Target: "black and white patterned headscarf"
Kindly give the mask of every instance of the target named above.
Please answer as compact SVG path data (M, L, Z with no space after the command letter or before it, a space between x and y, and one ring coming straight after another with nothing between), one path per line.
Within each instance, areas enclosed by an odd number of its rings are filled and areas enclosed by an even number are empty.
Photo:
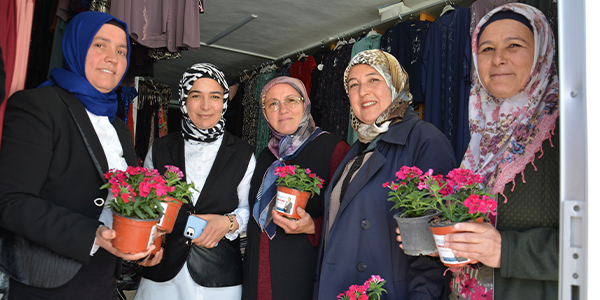
M179 102L181 110L183 114L182 125L182 135L187 140L192 140L204 142L212 142L218 139L224 133L225 127L225 121L224 116L227 109L227 105L229 98L229 87L225 79L224 73L211 63L197 63L188 68L184 73L179 86ZM215 80L224 88L223 101L224 101L222 114L220 119L214 127L209 129L203 129L199 128L193 123L188 115L186 104L188 94L195 81L201 78L210 78Z

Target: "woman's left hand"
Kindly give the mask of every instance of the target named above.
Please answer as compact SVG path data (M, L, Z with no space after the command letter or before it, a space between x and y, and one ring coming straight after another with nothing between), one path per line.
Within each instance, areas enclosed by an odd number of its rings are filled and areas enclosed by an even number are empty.
M467 222L454 225L456 230L464 232L460 233L446 234L444 247L452 249L455 255L471 259L477 260L487 266L495 268L499 268L501 264L501 236L498 230L496 230L492 224L488 223L478 224L480 223Z
M229 226L230 222L228 217L226 216L214 214L199 214L195 216L202 218L207 221L207 224L199 237L191 241L196 245L201 247L210 248L214 248L217 244L225 235L229 230Z
M162 259L164 251L164 248L159 249L154 255L150 255L140 262L138 262L138 265L145 267L151 267L156 265L159 264Z
M309 213L308 213L303 209L299 207L296 208L296 212L301 218L297 220L293 219L290 219L280 215L277 212L274 206L272 213L273 218L273 222L284 230L288 234L302 234L300 233L309 234L315 234L315 229L314 222Z

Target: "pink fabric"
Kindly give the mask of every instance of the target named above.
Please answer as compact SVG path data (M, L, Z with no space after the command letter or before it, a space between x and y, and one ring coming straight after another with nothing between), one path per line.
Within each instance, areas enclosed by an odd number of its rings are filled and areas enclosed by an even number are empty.
M33 0L17 0L17 39L16 44L17 44L13 77L10 90L7 96L7 98L15 92L24 89L26 80L29 50L35 4Z
M199 49L200 45L200 33L198 0L181 0L177 1L165 0L146 1L144 0L112 0L110 14L126 22L128 25L131 37L137 42L142 45L149 48L162 48L166 47L170 52L177 52L180 48Z
M0 106L0 140L2 135L2 130L3 118L10 89L12 82L13 74L15 63L16 44L17 36L17 22L16 18L17 14L16 2L12 0L5 1L0 1L0 26L3 30L0 31L0 45L2 52L6 76L5 85L5 99Z

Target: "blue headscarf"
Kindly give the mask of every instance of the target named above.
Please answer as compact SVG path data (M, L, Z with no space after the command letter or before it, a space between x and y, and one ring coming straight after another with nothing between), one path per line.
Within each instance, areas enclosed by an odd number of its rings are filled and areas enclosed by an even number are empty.
M129 43L129 37L126 23L116 18L109 14L93 11L87 11L76 15L69 23L64 33L62 41L63 58L63 68L53 68L50 73L50 79L38 87L57 85L66 90L75 94L89 112L99 116L107 116L111 122L114 120L118 105L115 91L122 79L116 87L108 93L102 93L92 86L88 80L85 73L85 65L87 57L87 53L96 34L102 26L111 20L115 20L124 26L127 40L128 50L130 50ZM127 51L127 61L129 64L130 51Z

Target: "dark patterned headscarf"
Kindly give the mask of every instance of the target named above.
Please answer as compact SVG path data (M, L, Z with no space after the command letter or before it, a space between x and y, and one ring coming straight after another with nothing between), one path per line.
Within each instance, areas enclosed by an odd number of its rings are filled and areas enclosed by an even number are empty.
M184 73L179 86L179 101L181 110L183 114L182 123L182 135L187 140L193 140L203 142L212 142L218 139L224 133L225 127L225 121L224 116L227 109L227 103L229 99L229 87L222 71L212 64L208 63L197 63L188 68ZM202 78L210 78L216 80L224 89L223 101L224 101L222 114L220 119L214 127L209 129L202 129L197 127L191 120L187 112L186 103L189 92L196 80Z
M374 140L380 134L387 131L389 126L402 121L406 109L412 101L412 96L409 90L408 76L406 72L396 59L395 57L388 53L378 49L373 49L360 52L352 58L347 67L344 74L344 86L348 95L348 89L347 84L349 72L355 65L362 64L368 65L376 69L384 78L391 92L391 104L379 116L373 124L366 124L359 120L351 109L351 126L357 133L359 141L363 143L368 143Z

